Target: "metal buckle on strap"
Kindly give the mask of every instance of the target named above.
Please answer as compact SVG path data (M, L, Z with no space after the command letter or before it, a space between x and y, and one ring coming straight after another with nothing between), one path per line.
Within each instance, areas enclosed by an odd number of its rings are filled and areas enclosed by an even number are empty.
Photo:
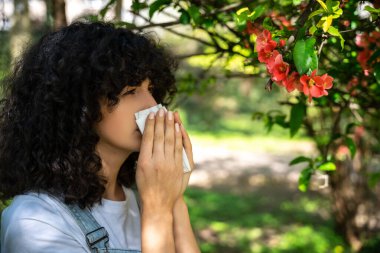
M104 247L105 246L108 244L109 240L108 233L104 227L101 227L93 231L86 234L86 241L88 245L92 248L93 246L94 245L101 241L105 239ZM103 231L103 236L94 241L92 241L89 239L89 235L98 231L101 230Z

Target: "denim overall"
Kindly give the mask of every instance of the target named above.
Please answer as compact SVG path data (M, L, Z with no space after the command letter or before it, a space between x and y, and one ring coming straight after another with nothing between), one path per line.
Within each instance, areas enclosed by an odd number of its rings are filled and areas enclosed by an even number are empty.
M113 249L109 248L109 237L108 233L105 228L100 225L95 219L88 208L82 209L77 205L71 205L65 204L59 200L59 201L71 214L79 226L83 233L86 237L86 242L92 253L142 253L138 250ZM135 194L138 205L140 209L139 198L138 200L137 190L132 188L132 189ZM53 197L57 199L54 195Z
M88 208L82 209L75 205L68 205L63 203L60 199L53 195L45 192L55 199L72 214L73 217L86 237L86 241L92 253L141 253L141 250L109 249L109 238L108 233L105 228L100 225L95 219ZM137 190L132 188L132 189L135 194L138 205L140 210L140 205ZM1 253L1 244L0 246L0 253Z
M109 240L108 233L104 227L100 226L87 208L82 210L76 205L66 205L75 219L77 223L80 227L82 231L85 235L87 244L93 253L141 253L141 251L137 250L109 249Z

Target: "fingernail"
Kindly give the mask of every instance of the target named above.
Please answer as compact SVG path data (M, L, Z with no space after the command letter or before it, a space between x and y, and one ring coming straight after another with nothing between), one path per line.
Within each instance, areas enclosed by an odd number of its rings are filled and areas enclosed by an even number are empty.
M159 116L162 117L163 117L164 113L164 110L161 108L159 111Z
M149 117L149 119L153 119L154 117L154 113L152 112L150 112Z
M175 128L178 133L179 131L179 127L178 123L175 123Z
M168 114L168 119L171 120L173 119L173 115L172 111L169 111Z

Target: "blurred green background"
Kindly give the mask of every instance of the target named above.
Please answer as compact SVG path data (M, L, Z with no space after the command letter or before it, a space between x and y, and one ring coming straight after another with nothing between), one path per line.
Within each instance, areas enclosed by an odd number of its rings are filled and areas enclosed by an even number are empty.
M282 111L277 102L284 100L288 94L274 86L273 92L267 92L264 88L268 78L221 78L219 74L226 70L216 66L210 66L205 79L205 67L211 64L213 58L198 58L182 61L177 74L179 93L170 109L179 111L192 140L196 165L186 197L193 226L202 251L206 253L322 253L350 253L350 248L334 230L334 224L331 215L330 197L328 189L318 189L319 179L314 179L310 191L302 194L297 188L298 173L301 167L289 167L288 163L296 156L306 154L311 156L316 152L311 140L307 139L301 130L294 138L289 138L289 131L275 125L269 134L264 121L253 119L253 112L276 110L288 115L290 111ZM11 69L11 52L13 31L3 29L0 33L0 79ZM195 45L158 29L157 36L176 54L182 54ZM32 42L50 29L50 20L33 25L27 30ZM376 252L376 240L370 242L361 252Z

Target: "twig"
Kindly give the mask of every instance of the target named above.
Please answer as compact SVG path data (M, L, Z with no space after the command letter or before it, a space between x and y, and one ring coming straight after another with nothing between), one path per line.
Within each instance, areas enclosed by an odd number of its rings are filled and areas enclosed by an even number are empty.
M214 51L216 52L211 52L207 53L203 52L189 53L190 54L177 55L176 58L180 60L187 58L189 58L195 56L207 55L211 55L221 53L218 51Z
M215 47L215 45L209 42L199 38L194 37L181 33L169 28L163 28L166 30L172 33L177 35L178 36L193 40L197 41L203 44L208 46Z
M323 39L320 46L318 50L318 55L320 55L323 47L327 42L327 40L325 39Z
M178 21L169 21L171 22L157 23L152 23L152 22L149 24L141 26L136 26L132 28L135 30L142 30L147 28L156 27L168 27L179 24L181 23Z

